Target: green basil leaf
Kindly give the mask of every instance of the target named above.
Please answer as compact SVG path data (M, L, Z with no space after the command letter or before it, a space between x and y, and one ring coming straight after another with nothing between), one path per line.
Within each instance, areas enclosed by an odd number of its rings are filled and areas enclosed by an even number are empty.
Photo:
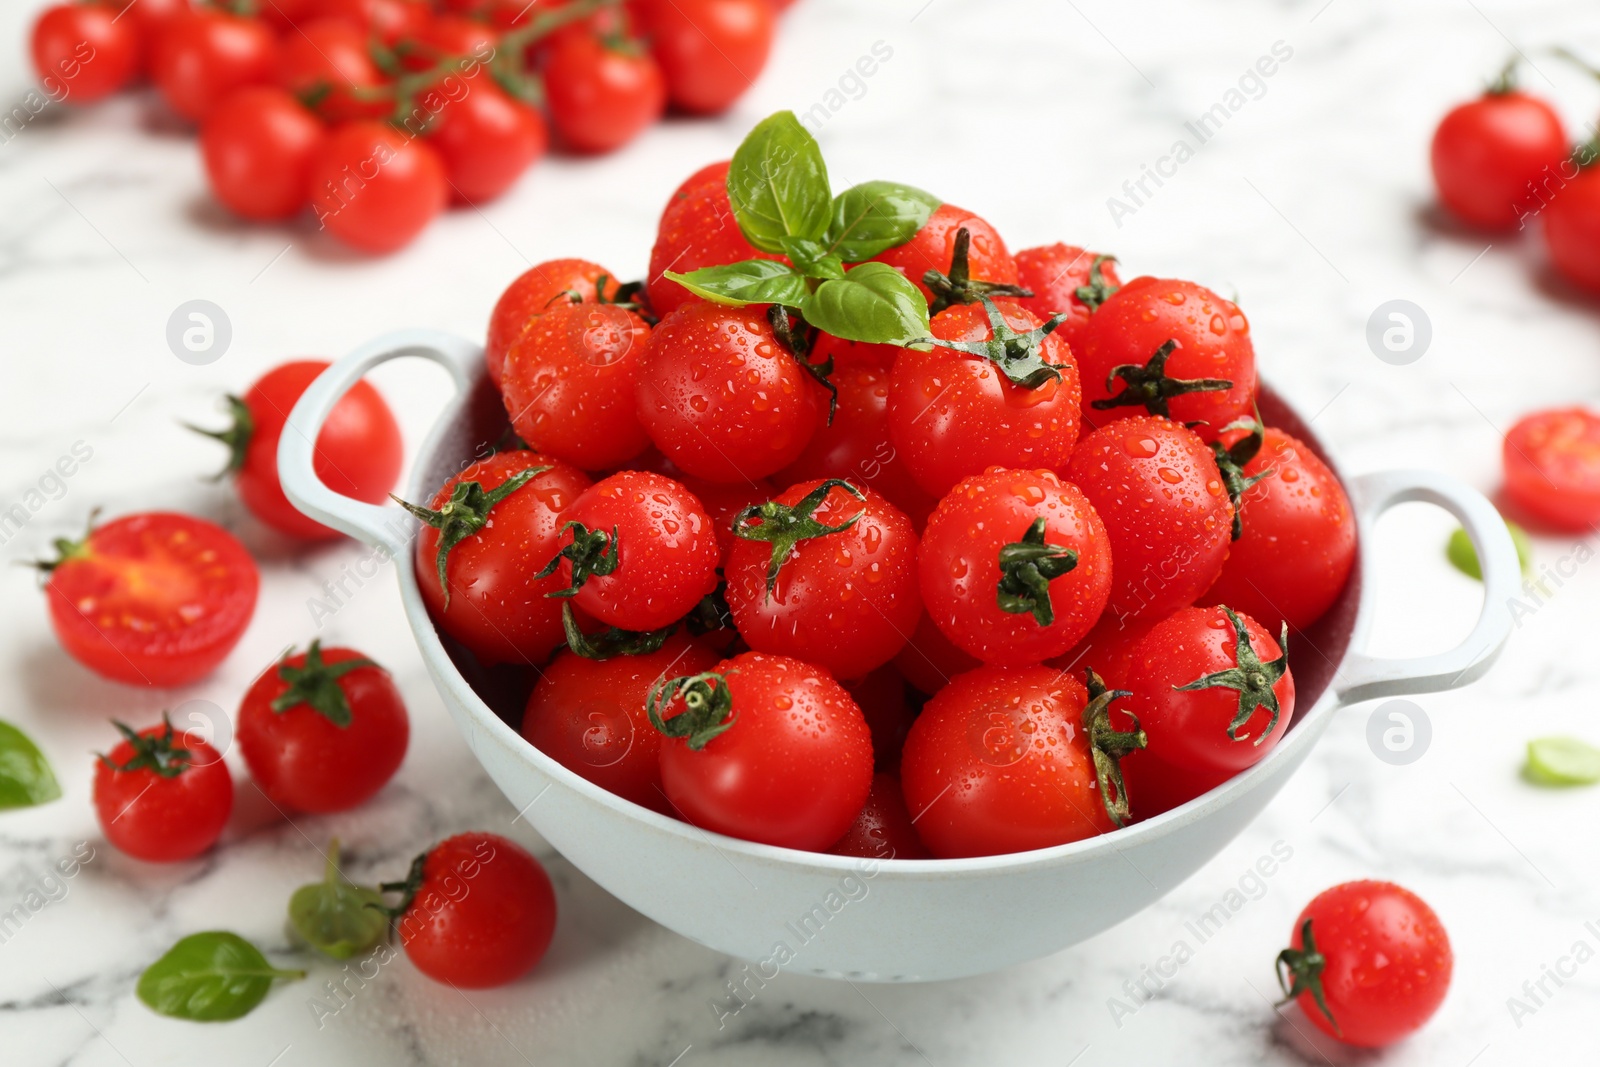
M208 931L183 938L142 974L135 989L140 1000L159 1014L197 1021L225 1021L245 1016L265 998L274 979L303 979L305 971L277 969L248 941L229 931Z
M939 199L917 188L888 181L870 181L852 187L837 197L832 204L832 218L826 241L827 247L848 263L864 261L909 241L924 225L941 204Z
M839 279L845 276L844 263L838 255L832 253L820 242L803 238L786 237L781 240L785 251L797 271L808 277L823 279Z
M704 268L685 274L668 271L664 275L696 295L719 304L739 306L755 303L774 303L797 307L809 294L809 287L805 277L788 264L769 260L748 260L730 264Z
M1600 781L1600 749L1581 740L1567 737L1550 737L1529 741L1526 771L1527 777L1538 784L1562 786L1595 784Z
M886 264L866 263L849 270L844 279L825 281L800 307L801 314L810 325L841 339L869 343L884 343L904 346L927 339L929 332L928 304L920 291L898 271Z
M5 722L0 722L0 809L35 806L57 799L62 795L58 782L48 761L30 738L19 729Z
M381 892L375 888L352 884L339 870L339 843L335 839L329 846L323 881L302 886L292 894L287 909L293 930L310 946L335 959L348 959L366 952L386 938L389 921Z
M1457 528L1447 542L1446 555L1450 563L1463 573L1472 578L1482 581L1481 566L1470 538L1463 528ZM1532 546L1526 531L1516 523L1506 520L1506 526L1511 536L1517 552L1521 571L1524 576L1531 574Z
M782 252L782 237L820 239L826 234L832 213L831 192L820 147L791 111L780 111L757 124L734 154L726 181L734 216L747 240L757 248L770 253Z

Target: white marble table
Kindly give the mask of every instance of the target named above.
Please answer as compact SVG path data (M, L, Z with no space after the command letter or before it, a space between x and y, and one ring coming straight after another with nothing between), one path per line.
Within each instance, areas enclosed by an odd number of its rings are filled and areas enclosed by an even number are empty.
M1569 42L1600 56L1600 14L1574 0L1235 0L1229 2L1038 0L805 0L792 14L769 72L732 114L713 123L668 123L601 163L546 162L502 203L445 217L403 254L374 263L349 256L306 228L243 229L207 202L194 144L139 97L77 115L50 109L0 147L0 505L10 506L79 440L94 455L3 552L24 559L80 527L89 509L181 508L220 519L263 560L262 606L242 645L215 677L182 692L144 693L96 680L57 650L29 572L0 569L0 675L10 682L0 716L25 726L55 758L67 796L43 809L0 815L0 913L24 899L45 868L86 841L95 857L0 945L0 1061L16 1065L719 1064L1275 1064L1368 1062L1308 1038L1304 1018L1274 1016L1271 961L1305 900L1335 882L1364 875L1400 880L1436 905L1455 942L1458 969L1448 1001L1425 1032L1371 1062L1452 1067L1574 1062L1595 1050L1600 962L1590 962L1518 1021L1507 1000L1597 935L1600 791L1540 792L1518 777L1525 739L1563 731L1600 739L1595 617L1600 568L1584 566L1529 614L1491 677L1466 691L1418 699L1434 728L1430 750L1409 767L1377 760L1364 739L1369 708L1351 708L1263 819L1162 904L1074 949L998 975L933 986L863 987L785 975L720 1030L711 1009L731 963L633 914L548 850L481 773L445 717L401 621L391 572L361 585L321 635L360 646L393 670L409 701L416 735L402 772L374 803L346 816L279 822L246 784L223 847L196 862L157 868L126 860L103 843L87 802L92 750L109 744L109 716L144 724L189 698L231 707L258 666L314 632L306 602L362 553L353 543L296 555L203 478L221 458L176 423L215 417L215 397L292 354L334 355L383 330L414 324L477 334L500 287L533 260L578 253L639 275L662 199L696 165L727 154L751 122L779 107L828 109L821 136L838 178L900 177L988 215L1017 247L1064 238L1120 254L1128 270L1192 276L1240 299L1252 319L1265 374L1307 413L1350 471L1423 464L1494 489L1502 429L1531 406L1600 399L1600 309L1551 280L1534 242L1487 242L1440 222L1431 209L1424 151L1433 122L1498 66L1510 47ZM463 997L394 962L320 1024L311 1003L341 972L325 962L239 1023L203 1027L153 1016L131 994L138 972L183 933L226 926L280 953L286 894L319 872L314 845L338 834L359 879L391 875L431 840L467 827L512 833L545 856L558 886L562 920L548 960L514 987ZM1377 641L1392 654L1440 649L1465 633L1481 594L1442 560L1445 517L1410 504L1381 526ZM1117 1023L1110 1010L1277 841L1293 855L1137 1012ZM171 310L196 297L219 303L233 322L232 350L208 368L180 363L163 339ZM1396 297L1424 307L1435 333L1426 357L1408 367L1380 363L1363 340L1369 314ZM434 371L402 364L378 375L415 444L441 401ZM1161 160L1274 47L1291 53L1181 166ZM37 0L0 9L0 96L9 108L27 89L21 42ZM1574 125L1600 110L1600 91L1536 55ZM880 41L893 55L860 86L839 79ZM1540 568L1571 557L1571 538L1539 539ZM1171 175L1131 200L1146 165Z

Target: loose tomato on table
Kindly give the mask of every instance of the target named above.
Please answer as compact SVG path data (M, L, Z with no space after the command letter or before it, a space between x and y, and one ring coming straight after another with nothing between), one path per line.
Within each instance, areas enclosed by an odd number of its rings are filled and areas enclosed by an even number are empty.
M1575 407L1534 412L1518 421L1506 435L1503 447L1505 490L1511 502L1531 519L1561 530L1580 532L1593 529L1600 520L1600 417L1587 409Z
M1316 896L1296 919L1289 948L1280 953L1274 966L1286 1000L1297 1000L1305 1015L1322 1031L1357 1047L1376 1048L1394 1043L1420 1028L1434 1015L1447 994L1453 971L1453 953L1448 936L1435 911L1415 894L1393 883L1365 880L1340 884Z
M309 203L311 163L325 135L325 126L290 93L272 86L253 86L236 91L207 115L200 132L200 147L212 194L226 207L248 220L275 221L293 217Z
M100 675L126 684L171 687L190 683L210 673L239 641L253 613L260 583L255 563L243 546L222 527L187 515L153 512L125 516L89 530L81 540L56 539L57 559L38 564L48 576L45 587L52 625L64 649L75 659Z
M1593 294L1600 294L1600 163L1596 160L1600 151L1600 140L1579 148L1573 159L1584 162L1577 174L1561 188L1558 194L1544 210L1543 237L1552 262L1562 277Z
M117 9L106 3L66 3L46 8L34 23L29 46L35 70L47 93L59 101L87 104L106 98L128 85L139 71L142 44L135 19L122 20Z
M587 260L568 258L541 262L520 275L501 293L491 314L486 341L485 362L490 379L499 387L506 353L533 319L562 304L576 301L605 303L614 301L619 285L614 273Z
M272 30L262 21L211 8L195 8L172 17L152 43L150 75L170 107L186 120L199 121L236 89L273 82L277 72L278 42Z
M1019 303L1045 322L1061 312L1069 316L1056 328L1056 334L1076 354L1082 346L1088 323L1093 313L1120 285L1114 258L1062 243L1023 250L1015 255L1019 284L1034 295L1020 298Z
M1511 230L1522 225L1524 217L1537 211L1542 201L1539 193L1569 155L1569 144L1560 115L1547 102L1517 90L1509 68L1488 92L1451 110L1440 122L1431 140L1430 157L1433 176L1441 201L1455 215L1474 226L1489 230Z
M349 246L367 253L393 252L412 241L447 204L447 184L443 165L436 150L383 122L361 120L333 129L313 158L311 202L319 224Z
M322 813L348 810L366 801L389 781L405 756L409 738L409 722L404 701L386 670L353 649L336 647L325 649L314 639L305 653L290 653L256 679L243 696L235 726L241 754L263 793L278 806L292 811Z
M453 201L470 205L490 201L505 192L547 150L549 137L544 118L536 109L504 92L486 73L480 72L465 80L466 90L459 95L444 98L435 121L426 129L426 140L440 155Z
M298 360L279 365L256 381L242 397L227 397L234 425L220 432L191 428L225 443L230 451L229 461L220 476L233 476L240 498L257 518L285 535L310 540L338 537L338 532L304 515L286 499L277 471L278 444L296 402L330 363L318 360ZM398 480L404 448L396 420L379 393L363 380L354 385L337 401L317 436L312 468L321 482L337 493L370 503L382 502Z
M586 34L560 38L553 46L543 73L550 121L562 143L573 151L592 153L611 151L629 142L663 115L667 94L656 61L637 42L608 43Z
M650 51L660 66L670 101L677 108L691 113L712 114L727 110L751 85L766 64L775 32L775 14L768 0L636 0L630 6L650 44Z
M651 692L648 708L652 723L666 736L659 758L663 787L675 813L695 826L751 841L811 851L824 851L844 837L867 800L874 774L869 727L847 692L826 673L788 657L749 652L720 663L709 672L666 680Z
M317 115L330 122L381 118L394 111L396 103L390 81L373 57L370 37L361 27L342 17L321 17L308 21L282 38L277 69L277 83L300 100L307 103Z
M113 723L124 739L108 753L97 758L93 780L93 801L98 819L108 841L125 854L150 862L174 862L194 857L211 847L222 833L233 807L233 784L221 754L193 733L178 733L164 715L162 724L136 732L121 723Z
M650 258L647 287L648 300L655 313L664 319L682 305L702 300L664 274L667 269L683 275L699 269L753 259L781 261L783 256L756 250L743 235L733 212L726 184L729 165L726 161L703 168L680 186L665 207Z

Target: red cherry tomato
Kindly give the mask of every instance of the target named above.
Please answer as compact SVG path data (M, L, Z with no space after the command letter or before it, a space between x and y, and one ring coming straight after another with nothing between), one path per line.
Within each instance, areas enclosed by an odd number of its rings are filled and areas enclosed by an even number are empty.
M849 694L828 675L789 657L750 652L719 663L712 673L670 680L651 694L651 711L668 732L659 756L663 787L676 813L694 825L734 837L795 849L822 851L838 842L854 822L870 792L873 760L869 729Z
M551 122L564 145L577 152L596 153L611 151L631 141L663 115L666 93L660 70L652 56L635 46L611 47L594 36L566 36L553 46L543 74Z
M1023 250L1015 255L1019 284L1033 292L1035 296L1019 299L1019 303L1045 322L1060 312L1069 316L1056 328L1056 335L1069 346L1075 355L1080 351L1089 320L1095 308L1121 284L1113 259L1074 246L1058 243L1053 245ZM1090 296L1090 303L1085 303L1082 295ZM1080 289L1091 290L1080 296Z
M718 547L711 520L698 500L681 484L651 472L623 471L604 479L580 494L563 514L562 553L552 561L575 606L610 626L633 631L654 631L680 619L717 585Z
M1112 584L1112 555L1105 527L1084 493L1052 472L997 469L963 480L942 500L928 522L919 550L922 595L930 618L954 644L989 664L1024 667L1060 654L1076 645L1093 627L1105 608Z
M191 0L130 0L124 5L120 0L115 5L126 12L133 18L141 42L144 46L141 67L147 66L150 58L148 46L154 41L158 33L175 17L194 8ZM291 7L298 0L287 0ZM281 6L285 0L278 0Z
M1117 826L1103 800L1084 712L1090 701L1084 684L1069 674L1042 665L1022 668L983 667L955 678L929 701L910 730L902 757L901 776L905 798L919 836L935 857L946 858L991 855L1047 848L1108 832Z
M312 170L312 203L320 224L345 243L365 253L389 253L409 243L446 206L447 190L444 168L437 153L428 145L411 139L385 122L357 121L333 130L314 158Z
M1420 1028L1434 1015L1447 993L1453 971L1453 952L1446 932L1436 913L1415 894L1393 883L1365 880L1340 884L1314 897L1296 920L1289 949L1280 955L1276 965L1286 994L1293 992L1303 1012L1320 1030L1356 1047L1377 1048L1394 1043Z
M210 673L237 643L253 614L260 582L255 563L241 544L223 528L187 515L155 512L125 516L91 529L81 542L57 541L60 559L50 564L46 590L53 627L65 651L103 677L133 685L172 687L194 682Z
M1585 409L1577 407L1536 412L1519 420L1505 437L1503 453L1506 492L1512 503L1534 520L1562 530L1585 532L1600 522L1600 417Z
M1336 476L1305 444L1275 428L1268 427L1259 453L1241 468L1246 478L1267 475L1244 492L1240 503L1241 537L1234 541L1219 578L1202 598L1209 604L1227 604L1259 621L1271 631L1286 621L1292 629L1301 630L1318 620L1342 593L1355 560L1357 528L1351 503ZM1242 429L1223 436L1223 443L1230 445L1247 434Z
M651 444L636 411L636 386L639 369L646 356L651 330L639 315L618 305L598 303L562 303L531 319L508 351L502 371L501 388L505 406L515 431L533 448L588 470L611 469L639 455Z
M287 810L314 813L345 811L366 801L388 782L404 758L409 738L409 721L401 694L386 671L352 648L323 648L314 640L308 652L289 655L260 675L243 696L237 720L237 737L242 755L255 781L272 802Z
M680 308L655 327L637 378L637 416L657 448L676 465L693 476L722 483L752 480L770 475L796 460L814 433L825 399L822 389L775 335L764 306L729 307L698 301Z
M772 501L748 509L734 525L737 541L725 559L726 597L741 637L755 650L793 657L824 669L839 678L858 678L890 661L904 645L922 611L917 585L917 538L908 519L874 491L829 481L806 481L790 487Z
M874 258L899 270L923 292L931 304L936 297L923 280L927 271L934 270L946 274L951 270L958 232L965 228L970 235L969 271L971 279L1000 284L1016 285L1018 281L1017 265L997 231L984 219L951 204L942 204L910 241L885 251Z
M701 169L674 193L663 213L650 259L647 291L651 308L663 319L682 305L702 302L682 286L663 275L667 269L684 275L698 269L752 259L780 260L784 257L758 251L745 239L734 217L726 187L727 161Z
M47 7L34 23L31 40L31 53L35 70L46 92L56 101L87 104L105 98L127 86L139 71L141 42L136 20L120 20L118 11L108 4L72 3Z
M92 798L102 831L114 846L130 856L152 862L173 862L194 857L213 846L227 823L233 805L233 784L222 755L192 732L176 733L169 720L136 733L119 723L115 724L125 739L95 763Z
M409 70L426 71L453 60L461 61L452 65L458 74L470 77L476 74L480 65L494 55L499 36L494 28L477 19L449 14L438 14L431 17L410 41L406 41L401 63Z
M846 834L828 851L833 854L878 859L931 859L930 854L917 836L898 778L888 773L878 773L873 776L872 785L866 803Z
M672 105L689 113L712 114L726 110L747 90L766 64L775 31L775 17L768 0L643 0L633 6L650 41L651 51L661 68Z
M537 578L540 569L561 548L563 514L591 483L584 473L558 460L521 450L498 453L472 464L448 480L428 503L435 516L423 527L417 541L415 565L422 597L437 625L486 664L506 662L540 665L564 639L560 602L548 595L565 587L558 577ZM464 534L445 555L445 583L439 577L441 527L448 520L452 538ZM501 492L507 484L538 468L548 468ZM448 517L438 514L458 496Z
M437 981L461 988L488 988L513 982L531 970L545 955L554 932L557 905L552 884L541 863L519 845L500 835L466 832L444 840L420 857L406 886L408 897L396 925L407 956L420 972Z
M1571 150L1558 112L1542 100L1513 90L1488 94L1450 110L1436 129L1431 146L1431 167L1440 198L1449 210L1471 225L1493 230L1509 230L1519 226L1524 216L1537 208L1539 200L1535 191L1543 188L1547 175L1555 174Z
M862 712L870 729L876 768L897 772L905 737L917 713L908 701L905 680L896 666L889 665L874 670L862 678L842 682Z
M974 352L936 346L927 351L905 350L895 363L891 377L888 416L891 443L924 491L941 497L960 481L995 466L1029 469L1058 469L1066 465L1078 435L1080 384L1070 351L1052 334L1040 334L1041 321L1008 299L988 304L955 305L939 313L932 320L932 335L942 341L971 345L992 341L997 336L990 314L1000 315L1008 334L1025 335L1037 362L1054 369L1056 375L1031 386L1013 382L994 359Z
M389 45L417 36L429 22L430 12L428 5L420 0L318 0L320 16L342 19Z
M598 265L582 259L557 259L538 264L516 278L500 296L491 315L485 353L485 360L489 376L498 388L506 354L532 319L563 303L570 303L574 294L582 301L594 302L600 299L601 278L605 279L605 301L613 299L619 286L613 273Z
M271 86L254 86L238 90L209 113L201 129L200 146L212 192L230 211L253 221L275 221L292 217L308 204L312 160L326 133L322 124L288 92Z
M469 204L487 202L499 196L545 153L549 139L544 119L537 110L507 95L488 76L476 75L462 83L470 87L457 97L446 97L435 122L427 131L427 142L439 153L454 201Z
M277 38L263 22L209 8L196 8L173 17L154 40L150 63L150 74L170 107L182 117L195 121L203 120L209 111L238 88L273 82L277 65Z
M1600 166L1593 163L1595 149L1591 146L1587 149L1591 163L1562 188L1545 210L1543 235L1552 263L1565 278L1592 293L1600 294Z
M658 682L711 669L719 658L707 648L679 633L672 636L655 652L639 655L624 654L597 661L563 650L541 672L527 703L521 734L538 749L578 775L627 800L663 814L671 814L661 787L659 760L662 738L645 713L648 694Z
M315 99L315 113L333 123L361 118L378 119L395 109L394 97L384 91L389 81L371 55L371 39L365 30L344 18L324 17L309 21L283 36L278 64L277 83L300 99Z
M979 667L981 662L953 644L924 612L910 639L895 659L895 667L913 688L926 695L933 695L942 689L953 677Z
M1215 582L1229 551L1234 510L1211 451L1191 430L1155 415L1118 420L1085 436L1075 449L1065 474L1089 499L1106 527L1113 558L1113 586L1108 608L1118 619L1158 618L1193 602Z

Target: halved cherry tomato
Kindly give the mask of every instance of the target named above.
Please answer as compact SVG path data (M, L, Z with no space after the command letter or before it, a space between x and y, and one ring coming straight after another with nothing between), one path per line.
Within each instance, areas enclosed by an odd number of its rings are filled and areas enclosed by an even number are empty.
M1600 522L1600 417L1587 409L1574 407L1536 412L1519 420L1506 435L1503 451L1506 493L1512 502L1534 520L1562 530L1587 531Z

